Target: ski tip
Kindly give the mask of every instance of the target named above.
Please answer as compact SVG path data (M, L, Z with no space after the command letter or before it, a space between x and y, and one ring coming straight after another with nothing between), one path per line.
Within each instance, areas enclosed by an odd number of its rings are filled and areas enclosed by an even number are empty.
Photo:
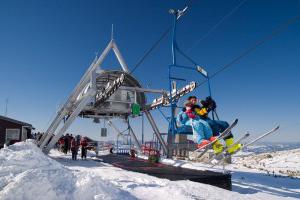
M277 125L277 126L273 128L273 129L269 131L271 133L276 132L280 127L280 125Z

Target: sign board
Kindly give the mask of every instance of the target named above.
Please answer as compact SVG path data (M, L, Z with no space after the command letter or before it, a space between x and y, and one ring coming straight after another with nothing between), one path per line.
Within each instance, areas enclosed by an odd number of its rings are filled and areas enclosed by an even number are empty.
M131 111L134 116L136 116L140 115L140 109L141 109L139 104L133 103L131 106Z

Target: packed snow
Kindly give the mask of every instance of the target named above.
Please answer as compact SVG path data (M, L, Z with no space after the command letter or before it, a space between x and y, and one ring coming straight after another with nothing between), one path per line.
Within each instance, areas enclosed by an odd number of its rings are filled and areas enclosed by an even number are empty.
M264 153L257 155L251 155L244 157L238 157L235 159L235 163L241 167L241 165L242 165L247 168L268 172L266 173L275 176L283 176L296 177L300 177L300 149L295 149L293 150L287 150L278 152Z
M73 161L70 154L65 155L53 149L48 156L44 154L30 141L15 144L0 150L0 199L26 199L51 199L120 199L231 199L300 199L300 180L297 174L293 176L295 178L273 176L258 168L250 168L246 165L256 161L252 157L236 158L236 163L228 167L232 172L233 191L229 191L216 187L204 184L188 181L171 181L154 177L144 174L123 170L102 162L96 162L90 157L86 160L81 160ZM291 152L282 152L278 155L272 155L273 163L270 156L259 161L265 163L266 168L271 169L274 165L274 170L283 166L277 163L285 162L285 159L282 160L278 159L293 153L294 157L299 154L300 150L294 150ZM169 164L178 165L191 168L200 169L206 167L198 163L193 163L186 161L181 161L163 160ZM289 160L293 170L300 170L299 162L296 161L300 157ZM278 169L275 174L282 173Z

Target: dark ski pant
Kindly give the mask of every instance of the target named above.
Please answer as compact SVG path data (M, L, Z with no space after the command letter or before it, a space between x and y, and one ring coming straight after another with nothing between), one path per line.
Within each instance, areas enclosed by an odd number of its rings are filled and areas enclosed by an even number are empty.
M82 147L81 150L81 156L82 160L84 157L86 159L87 150L86 147Z
M205 120L210 126L213 132L213 136L217 136L228 128L229 126L228 122L219 120L213 120L209 118L205 118L202 120ZM224 140L234 137L233 136L231 132L227 137L224 138Z
M75 150L71 150L72 152L72 160L77 160L77 157L78 151L76 148Z
M68 146L66 144L64 147L64 153L67 154L68 150Z

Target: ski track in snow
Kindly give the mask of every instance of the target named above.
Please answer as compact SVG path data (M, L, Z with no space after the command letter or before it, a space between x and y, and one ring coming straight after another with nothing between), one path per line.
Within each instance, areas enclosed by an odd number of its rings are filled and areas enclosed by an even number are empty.
M283 163L290 159L288 155L293 155L289 163L292 170L300 170L298 153L300 149L287 152L281 152L277 155L267 156L261 156L259 163L266 163L257 165L255 156L239 157L235 158L236 163L227 167L232 171L233 191L229 191L216 187L204 184L187 181L171 181L154 177L144 174L132 172L117 168L105 163L93 161L90 156L86 161L79 160L75 161L71 160L71 155L65 155L55 150L52 150L49 157L45 155L30 141L18 143L7 148L0 150L0 200L37 199L60 199L65 200L104 199L170 199L174 200L179 199L266 199L300 199L300 178L292 178L267 176L266 171L260 169L263 165L270 170L274 170L283 166ZM199 163L193 163L186 161L175 161L166 159L162 161L172 165L196 169L208 168L209 167ZM259 167L249 169L246 164L251 164Z

